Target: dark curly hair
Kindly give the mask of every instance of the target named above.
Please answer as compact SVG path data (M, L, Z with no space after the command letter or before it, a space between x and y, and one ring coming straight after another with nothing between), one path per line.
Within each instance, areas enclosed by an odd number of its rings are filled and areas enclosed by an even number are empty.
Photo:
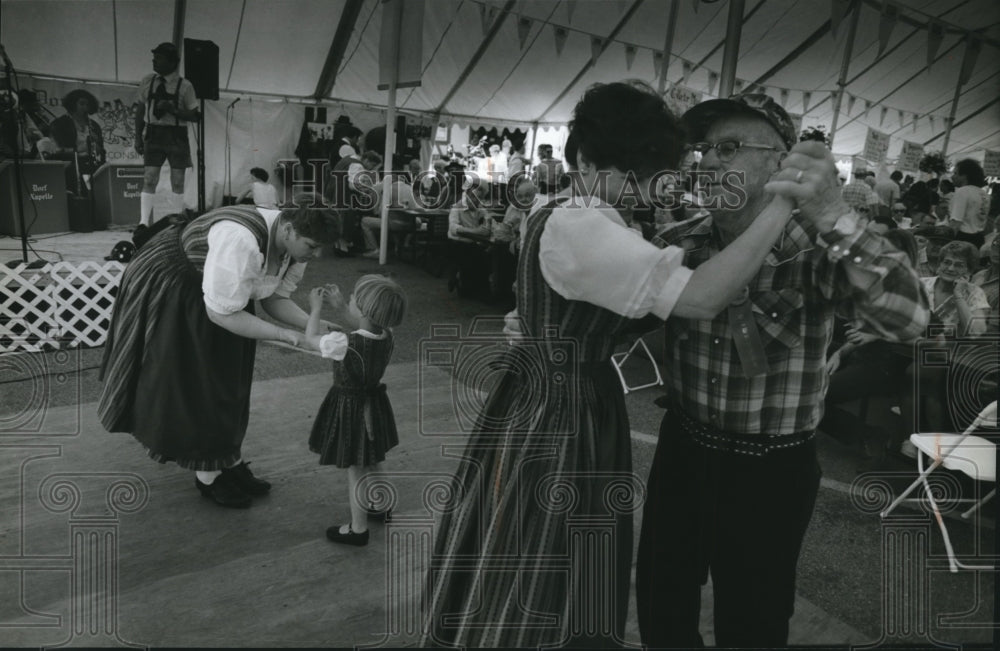
M64 109L69 113L73 113L77 103L81 98L86 99L88 103L87 115L94 115L99 109L99 103L95 96L83 89L75 89L66 95L61 102Z
M969 184L978 187L982 187L986 185L986 180L983 168L975 159L964 159L956 162L953 172L953 176L961 174Z
M578 157L582 156L599 169L614 167L623 172L631 170L638 178L650 177L658 171L677 169L683 155L684 131L661 97L646 82L631 80L591 86L575 107L565 151L567 160L578 168Z
M280 215L282 220L291 222L295 231L299 236L311 239L321 244L331 244L341 238L343 230L343 216L341 211L327 207L321 195L302 193L294 196L292 204L283 208Z

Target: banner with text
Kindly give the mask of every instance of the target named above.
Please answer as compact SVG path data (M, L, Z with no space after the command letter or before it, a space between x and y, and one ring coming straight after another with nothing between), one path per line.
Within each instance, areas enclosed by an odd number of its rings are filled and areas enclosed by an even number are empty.
M903 145L896 167L901 170L912 171L918 171L919 163L924 154L924 148L922 144L907 141L903 141Z
M870 162L875 163L879 163L883 162L888 151L890 136L885 133L877 131L869 127L863 151L861 157Z
M36 93L39 103L52 120L66 114L61 104L62 98L72 91L78 89L86 90L98 100L98 112L91 116L101 127L108 163L141 164L142 158L134 151L134 120L131 107L135 100L136 92L135 87L88 84L22 77L21 86Z
M984 161L983 168L986 176L996 177L1000 177L1000 151L996 151L986 150L984 153Z

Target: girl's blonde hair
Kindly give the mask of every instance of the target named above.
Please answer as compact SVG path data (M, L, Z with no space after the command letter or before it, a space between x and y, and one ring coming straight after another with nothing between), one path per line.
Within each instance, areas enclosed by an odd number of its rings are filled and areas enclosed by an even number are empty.
M357 306L361 313L376 325L382 328L389 328L400 324L405 314L407 303L406 295L402 289L397 283L385 276L376 274L370 274L361 277L354 286L354 296Z

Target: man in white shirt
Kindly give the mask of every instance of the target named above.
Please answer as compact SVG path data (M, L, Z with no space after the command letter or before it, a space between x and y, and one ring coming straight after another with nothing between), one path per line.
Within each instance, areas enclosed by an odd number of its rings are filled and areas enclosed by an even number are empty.
M971 243L980 248L985 243L984 232L987 219L990 199L985 190L985 176L982 167L974 159L965 159L956 163L953 177L956 188L951 201L948 224L957 230L954 238Z
M200 120L197 97L192 82L180 77L177 71L180 57L177 47L173 43L165 42L152 49L154 73L144 76L139 85L135 102L135 149L144 159L144 180L140 200L140 224L152 225L153 202L163 163L168 160L171 171L171 213L181 213L184 209L183 195L186 168L192 167L188 137L188 123Z

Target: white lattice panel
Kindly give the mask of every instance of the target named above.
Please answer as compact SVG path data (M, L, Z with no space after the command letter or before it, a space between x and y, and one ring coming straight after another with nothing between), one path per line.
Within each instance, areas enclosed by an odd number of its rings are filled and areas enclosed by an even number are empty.
M28 269L23 264L13 268L0 265L0 353L19 351L31 352L80 346L99 346L105 341L114 301L113 292L118 286L124 267L120 262L53 262L37 269Z

